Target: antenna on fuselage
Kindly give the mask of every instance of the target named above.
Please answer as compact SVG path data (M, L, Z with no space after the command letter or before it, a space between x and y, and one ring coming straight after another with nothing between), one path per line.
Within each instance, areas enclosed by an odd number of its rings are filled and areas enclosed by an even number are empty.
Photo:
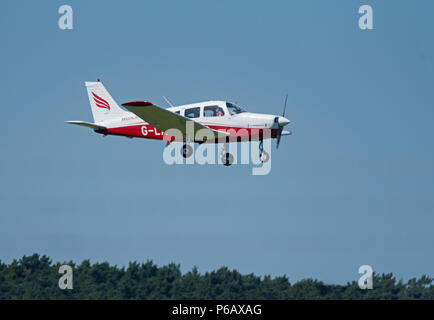
M176 107L164 96L162 96L166 102L171 106L169 107Z

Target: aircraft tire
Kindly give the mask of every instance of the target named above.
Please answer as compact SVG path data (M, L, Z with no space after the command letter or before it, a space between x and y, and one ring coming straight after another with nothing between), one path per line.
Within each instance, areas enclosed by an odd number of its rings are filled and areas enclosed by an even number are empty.
M184 144L181 149L180 151L182 156L185 158L189 158L193 153L193 148L191 146Z
M267 163L269 161L270 157L270 156L267 152L263 151L260 155L260 159L262 163Z
M223 165L228 166L232 165L234 161L234 159L233 155L229 153L225 153L222 157L222 161Z

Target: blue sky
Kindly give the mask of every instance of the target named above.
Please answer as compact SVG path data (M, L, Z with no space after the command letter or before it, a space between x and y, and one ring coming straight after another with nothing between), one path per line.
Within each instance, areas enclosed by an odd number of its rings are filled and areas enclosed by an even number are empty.
M1 1L0 6L0 53L2 120L0 131L0 260L7 261L37 252L48 255L56 261L91 259L124 266L131 260L145 261L151 259L160 265L176 261L186 272L196 265L202 273L224 265L244 273L287 275L293 282L310 276L334 284L358 279L358 266L369 263L376 272L391 272L404 279L425 274L433 276L434 174L434 26L432 1L299 1L106 1ZM252 112L281 113L285 93L289 94L287 113L294 136L284 137L277 153L274 148L270 175L251 176L251 166L167 166L162 159L163 142L100 136L85 128L66 125L63 120L92 120L84 82L100 78L118 103L146 99L164 107L163 94L178 105L217 98L236 102ZM358 28L358 9L363 4L373 5L375 30L363 31ZM63 4L70 4L74 11L74 30L59 30L57 9Z

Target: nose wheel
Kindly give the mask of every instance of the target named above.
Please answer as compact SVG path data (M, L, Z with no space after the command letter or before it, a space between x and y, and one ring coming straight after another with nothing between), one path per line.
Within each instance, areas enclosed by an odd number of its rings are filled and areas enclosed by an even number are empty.
M260 161L263 163L267 163L269 161L270 157L270 156L267 152L263 151L264 152L260 153Z
M263 141L261 138L259 145L259 157L261 162L264 163L268 162L270 158L270 156L267 152L263 150Z

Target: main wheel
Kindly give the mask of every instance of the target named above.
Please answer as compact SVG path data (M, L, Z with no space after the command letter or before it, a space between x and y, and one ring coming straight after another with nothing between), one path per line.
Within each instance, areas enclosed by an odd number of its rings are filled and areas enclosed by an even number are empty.
M234 162L234 158L232 154L228 153L225 153L222 157L222 162L225 166L229 166Z
M265 163L269 161L270 157L270 156L267 152L263 151L260 155L260 159L262 163Z
M181 154L184 158L188 158L192 155L193 151L193 148L191 146L184 144L181 149L180 152L181 150Z

